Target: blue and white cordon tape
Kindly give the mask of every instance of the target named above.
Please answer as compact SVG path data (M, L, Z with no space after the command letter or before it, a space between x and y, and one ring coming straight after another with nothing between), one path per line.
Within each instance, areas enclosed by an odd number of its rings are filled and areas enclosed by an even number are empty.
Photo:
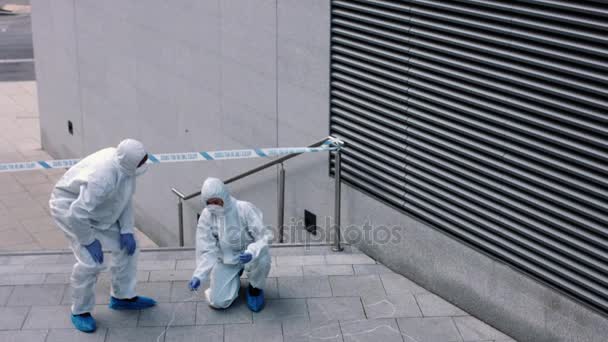
M329 137L320 147L299 147L277 148L262 148L250 149L228 150L173 153L166 153L156 154L148 153L148 164L170 163L204 161L236 159L259 158L267 158L278 157L292 154L334 151L341 148L343 144L341 140L331 137ZM7 163L0 163L0 173L5 172L13 172L50 169L69 168L77 163L80 159L66 159L62 160L34 161L27 162Z

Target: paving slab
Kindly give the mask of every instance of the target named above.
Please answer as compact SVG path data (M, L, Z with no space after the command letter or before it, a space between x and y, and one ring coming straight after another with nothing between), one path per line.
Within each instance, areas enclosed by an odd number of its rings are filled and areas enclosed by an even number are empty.
M149 280L150 282L165 281L187 281L191 280L192 276L192 271L186 270L163 270L159 271L150 271Z
M15 265L46 264L56 264L62 262L59 262L61 255L24 255L20 256L9 256L9 264ZM71 263L73 264L74 259Z
M332 297L330 298L311 298L307 299L308 308L311 322L314 323L330 323L340 321L358 320L365 319L365 316L360 297Z
M323 297L331 297L332 293L328 277L324 276L325 277L290 277L278 278L278 286L280 298L300 298Z
M353 275L354 273L352 265L304 265L303 270L304 276L321 276L344 275Z
M70 273L53 273L49 274L46 274L46 277L44 281L45 284L69 284L71 275Z
M107 334L107 329L98 327L98 329L93 333L84 333L79 331L75 329L54 329L50 330L47 338L45 342L104 342Z
M372 319L370 320L366 320L351 322L340 322L344 342L376 342L380 341L385 342L403 342L400 330L395 319Z
M137 284L137 295L139 295L153 298L158 302L171 302L171 292L172 282L143 282Z
M28 272L24 272L24 265L0 265L0 274L3 275L8 274L6 275L15 274L24 274Z
M33 263L29 264L23 265L23 273L71 273L73 269L74 263L66 264L41 264Z
M303 266L299 265L277 265L273 267L272 266L268 277L303 277Z
M93 315L97 322L98 327L109 328L123 328L136 327L138 321L139 315L139 311L132 310L128 310L120 311L111 309L106 305L96 305L94 309Z
M333 296L343 296L347 297L352 296L382 296L386 295L383 285L378 275L366 275L364 276L331 276L330 280Z
M31 331L0 331L0 341L5 342L44 342L47 336L48 332L47 330L35 330Z
M177 260L176 269L180 270L183 269L190 270L194 270L196 267L196 263L194 259L188 259L184 260Z
M44 217L40 218L36 218L28 219L21 220L21 223L28 232L33 233L45 231L50 231L50 230L54 231L58 230L56 226L50 217ZM44 257L46 257L49 259L57 259L57 255L50 255L48 256L37 256L37 258L41 259L41 262L48 263Z
M38 329L61 328L72 328L71 318L70 320L71 311L69 306L33 306L30 311L24 324L23 329Z
M22 326L27 315L29 311L29 307L0 307L0 330L19 330Z
M409 294L398 294L400 295L390 294L392 295L380 296L363 296L362 300L367 318L389 318L412 317L422 317L422 313L413 295Z
M184 250L179 250L163 251L159 252L155 251L150 251L142 250L139 255L139 260L145 261L149 261L156 260L154 261L163 260L176 260L191 259L194 254L195 253L193 249L186 249Z
M205 302L201 302L197 303L196 322L197 325L214 324L253 323L252 313L248 308L242 298L238 298L229 308L222 310L212 308Z
M138 270L148 271L167 270L175 270L176 264L176 260L138 260Z
M288 256L276 256L276 264L279 266L292 266L313 265L320 265L325 264L325 259L323 255L292 255Z
M165 329L160 327L141 327L137 328L113 328L109 329L106 338L105 342L130 342L153 341L157 341L158 336L163 334ZM161 339L162 342L162 335Z
M374 260L368 256L364 254L333 254L331 255L326 255L325 258L327 264L349 264L353 265L358 264L377 264Z
M274 322L259 322L261 323L247 324L229 324L225 326L224 339L225 342L283 342L282 328L280 323Z
M14 288L14 286L0 286L0 306L2 306L6 304Z
M8 306L19 306L42 305L56 305L60 304L64 294L66 285L44 284L46 285L19 285L15 287L7 303Z
M261 312L253 313L253 318L254 322L273 321L306 320L309 319L308 311L306 301L305 299L270 299L266 301L265 307Z
M165 342L197 342L201 341L210 342L224 342L224 327L221 325L207 325L205 326L195 326L173 327L169 328L166 333Z
M188 287L188 281L178 281L172 282L171 295L171 302L180 302L189 301L194 302L205 301L204 292L209 286L209 281L207 280L201 284L198 291L196 292L191 291Z
M45 274L2 274L0 277L0 286L9 285L17 285L38 284L43 284L45 279Z
M436 318L402 318L397 320L401 332L405 342L460 342L462 339L454 323L450 317L438 317Z
M186 326L195 324L196 303L190 302L184 302L180 303L159 303L154 307L141 311L138 326L166 326L170 321L172 326Z
M284 342L342 342L342 334L339 323L324 323L314 324L307 320L295 320L283 322L283 326Z

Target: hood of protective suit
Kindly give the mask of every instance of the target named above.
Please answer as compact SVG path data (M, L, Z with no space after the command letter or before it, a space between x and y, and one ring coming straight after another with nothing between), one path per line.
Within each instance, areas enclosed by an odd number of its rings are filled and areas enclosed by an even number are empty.
M201 198L203 207L207 207L207 201L212 198L219 198L223 200L224 204L224 209L229 209L232 205L234 201L226 185L219 179L209 177L211 178L207 178L203 184L201 191Z
M126 174L131 176L136 175L137 168L139 164L146 155L147 154L144 147L142 143L136 140L132 139L125 139L117 146L116 151L116 155L115 159L116 163L120 170Z

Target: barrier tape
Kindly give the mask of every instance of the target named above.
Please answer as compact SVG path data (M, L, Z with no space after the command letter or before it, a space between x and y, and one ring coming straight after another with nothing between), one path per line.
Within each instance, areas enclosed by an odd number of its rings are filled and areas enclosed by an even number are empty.
M156 154L148 153L148 159L147 164L171 163L205 161L256 158L270 158L299 153L310 153L332 151L339 149L343 143L339 140L331 137L318 147L298 147L276 148L265 148L211 151L171 153L166 153ZM0 173L64 168L68 168L78 163L80 159L65 159L61 160L33 161L28 162L6 163L0 163Z

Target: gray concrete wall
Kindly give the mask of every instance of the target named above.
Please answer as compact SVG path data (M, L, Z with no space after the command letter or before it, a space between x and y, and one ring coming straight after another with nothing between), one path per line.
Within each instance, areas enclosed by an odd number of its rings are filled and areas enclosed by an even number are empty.
M41 0L33 2L36 60L39 77L43 147L57 158L82 156L104 147L117 144L124 137L140 138L152 152L192 151L254 147L299 146L310 144L328 134L329 3L325 0L282 0L144 1ZM165 165L153 168L139 181L136 202L138 225L154 240L162 245L174 245L177 240L176 199L169 189L174 186L187 193L196 191L207 176L229 177L264 161L260 159L209 163ZM288 164L286 223L292 217L301 217L306 207L323 217L330 212L323 184L328 183L327 154L304 157ZM262 209L269 224L276 224L277 169L273 168L231 186L236 196L253 202ZM201 207L196 199L186 204L186 240L191 242L196 213ZM74 122L74 136L67 133L67 120Z
M129 137L141 139L153 152L163 152L267 146L299 146L308 144L328 134L329 52L329 0L216 0L150 1L34 0L34 39L40 103L43 146L56 157L81 156ZM605 341L608 331L606 319L534 280L483 254L346 186L343 198L343 222L353 227L346 230L345 238L390 267L522 341ZM171 164L154 167L139 181L136 201L138 225L154 240L164 245L174 245L177 240L176 200L169 190L174 186L185 192L195 191L206 176L228 177L257 164L262 160L245 160L210 163ZM286 219L301 219L304 208L315 212L322 225L333 209L332 180L328 177L327 154L310 154L287 163ZM276 223L277 169L272 169L232 186L236 196L253 202L262 208L269 224ZM360 241L353 232L362 232L366 220L375 225L399 226L400 239L383 244ZM194 200L187 204L187 242L191 242L195 217L200 205ZM73 120L76 130L74 136L67 135L67 120Z

